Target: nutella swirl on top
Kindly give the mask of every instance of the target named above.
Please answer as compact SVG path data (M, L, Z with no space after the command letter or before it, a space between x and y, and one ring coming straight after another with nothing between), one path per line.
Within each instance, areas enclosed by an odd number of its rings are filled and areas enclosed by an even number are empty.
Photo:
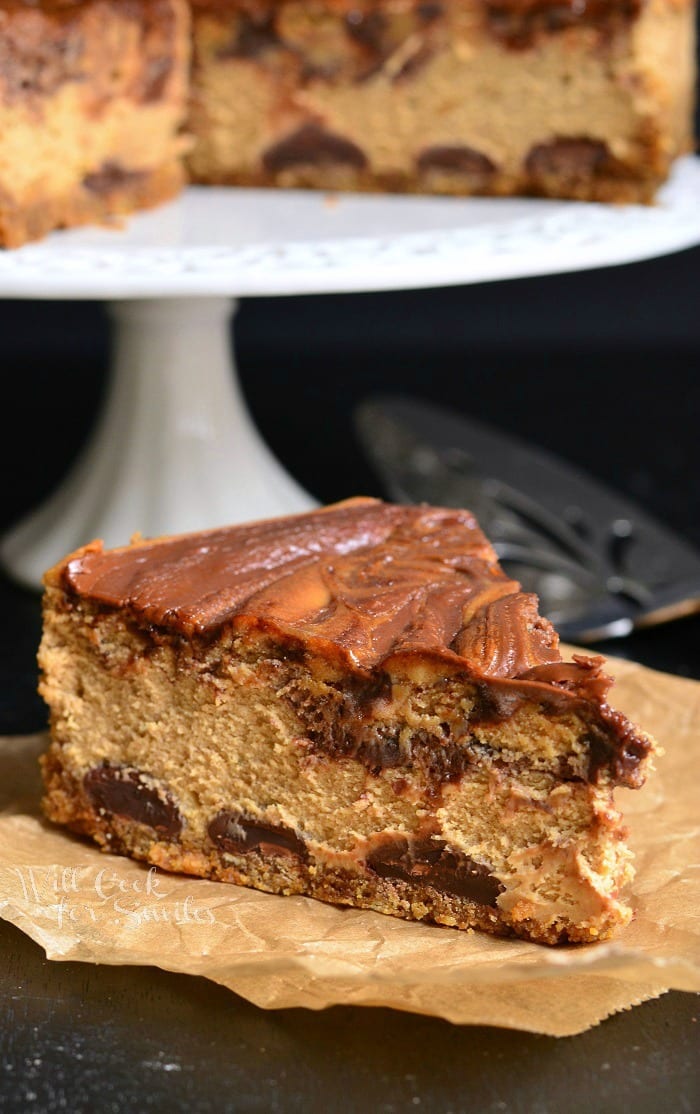
M369 672L402 653L441 658L477 677L537 680L570 688L591 683L598 671L588 659L562 664L555 628L537 612L537 599L504 573L492 548L470 511L422 506L403 506L358 497L319 511L147 541L108 551L97 540L69 558L63 569L63 584L70 592L109 608L127 609L146 623L188 636L211 635L229 623L245 629L255 627L320 648L332 645L347 667Z
M390 504L358 498L320 511L151 541L106 551L96 542L68 561L64 573L64 585L80 596L109 607L127 609L146 622L186 635L212 634L225 625L263 625L268 631L309 643L332 643L351 666L364 671L379 668L391 657L404 652L443 656L481 676L511 678L560 660L557 635L549 623L538 615L536 598L526 593L501 570L495 553L470 511Z

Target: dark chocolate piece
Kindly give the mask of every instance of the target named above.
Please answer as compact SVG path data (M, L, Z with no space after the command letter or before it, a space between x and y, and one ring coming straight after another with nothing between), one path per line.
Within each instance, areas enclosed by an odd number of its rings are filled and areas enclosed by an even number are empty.
M315 166L344 165L360 169L365 168L367 161L366 156L359 147L350 140L327 131L318 124L309 123L301 126L294 132L267 149L262 156L262 161L265 171L273 174L299 166Z
M368 868L381 877L429 885L440 891L464 898L492 908L505 887L486 868L461 852L450 849L444 840L437 838L389 836L382 838L367 856L366 861Z
M603 718L614 731L609 735L594 729L588 734L589 756L587 780L596 783L602 771L611 776L619 783L634 788L640 787L645 779L639 775L641 764L648 756L651 747L647 740L636 736L630 723L618 712L603 705Z
M104 765L88 771L83 778L84 790L96 810L127 818L155 829L159 834L172 839L180 834L182 827L182 818L169 792L144 780L148 775L130 767Z
M116 161L108 160L97 170L86 175L83 180L83 187L93 194L106 195L127 185L133 184L140 179L145 179L146 171L127 170Z
M531 177L545 179L553 175L567 182L586 181L604 169L609 160L609 152L606 144L600 141L584 138L559 138L549 143L536 145L530 150L525 163L526 170Z
M496 169L495 164L484 154L466 145L436 145L424 149L418 156L416 161L419 172L425 173L431 170L436 170L463 175L484 187L492 177Z
M240 855L252 851L258 851L263 854L291 854L304 861L308 858L306 845L293 829L280 824L274 825L247 818L239 810L221 810L208 824L208 833L211 840L220 850Z

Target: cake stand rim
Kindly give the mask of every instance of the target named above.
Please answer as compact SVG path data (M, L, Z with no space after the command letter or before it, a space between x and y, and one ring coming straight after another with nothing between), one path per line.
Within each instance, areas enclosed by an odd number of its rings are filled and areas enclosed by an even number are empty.
M338 194L331 198L316 191L214 189L225 214L244 217L258 204L277 220L293 205L311 222L340 203L351 220L386 213L388 221L428 212L449 218L442 226L363 236L355 235L250 239L247 232L239 242L177 242L178 230L215 199L210 187L190 187L171 204L129 218L122 230L76 229L55 233L42 241L0 253L0 297L45 300L99 300L306 295L373 292L464 285L566 273L645 261L700 246L700 155L688 155L678 159L656 205L646 206L515 198L426 198L388 195ZM148 244L149 228L157 235Z

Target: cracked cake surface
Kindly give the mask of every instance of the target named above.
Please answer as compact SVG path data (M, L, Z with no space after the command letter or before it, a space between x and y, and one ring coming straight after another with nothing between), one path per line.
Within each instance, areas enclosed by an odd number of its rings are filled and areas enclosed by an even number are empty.
M50 709L51 745L42 760L46 816L96 840L104 850L131 855L170 870L417 919L550 943L591 941L609 936L632 916L625 892L633 874L624 826L612 796L617 787L640 788L651 764L655 741L610 706L602 658L580 655L562 662L555 630L537 611L537 601L506 575L470 511L354 499L309 513L133 544L113 551L94 541L46 573L40 690Z

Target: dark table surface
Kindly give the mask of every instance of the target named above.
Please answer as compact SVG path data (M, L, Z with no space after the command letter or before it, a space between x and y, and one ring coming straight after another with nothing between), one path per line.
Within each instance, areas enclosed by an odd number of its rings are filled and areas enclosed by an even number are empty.
M375 390L399 390L448 405L547 447L634 498L700 547L700 315L698 311L699 249L629 267L475 287L393 294L249 300L239 310L234 336L244 392L259 428L286 467L324 503L355 494L384 494L360 452L351 424L353 406ZM338 1007L319 1014L298 1010L265 1012L207 981L146 968L117 968L47 962L40 948L14 928L0 921L2 1075L0 1109L44 1111L360 1111L521 1112L634 1111L666 1114L700 1110L699 997L674 992L607 1020L585 1034L559 1039L482 1027L464 1027L393 1011ZM6 436L0 445L0 530L44 497L66 473L94 420L107 376L110 337L99 304L0 302L0 360ZM36 652L40 631L39 597L0 575L0 735L43 730L46 712L36 693ZM700 620L697 615L595 647L667 671L700 679Z

